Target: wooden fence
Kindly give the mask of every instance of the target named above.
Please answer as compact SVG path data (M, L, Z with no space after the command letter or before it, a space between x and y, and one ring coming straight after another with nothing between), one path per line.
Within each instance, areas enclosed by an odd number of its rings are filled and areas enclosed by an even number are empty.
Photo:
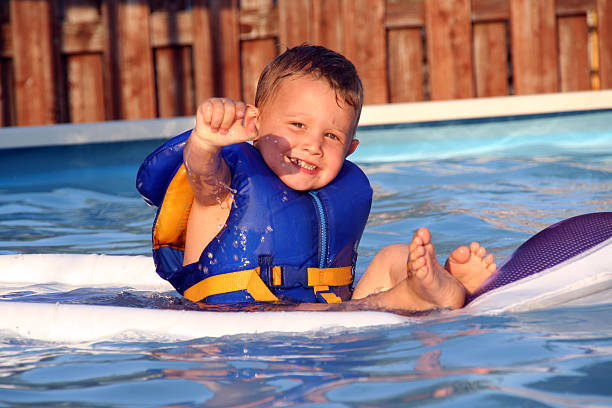
M253 101L257 78L264 65L283 48L305 42L325 45L342 53L355 63L364 83L366 103L370 104L612 88L612 0L240 0L3 0L0 4L0 126L151 118L194 114L197 102L208 96L221 95Z

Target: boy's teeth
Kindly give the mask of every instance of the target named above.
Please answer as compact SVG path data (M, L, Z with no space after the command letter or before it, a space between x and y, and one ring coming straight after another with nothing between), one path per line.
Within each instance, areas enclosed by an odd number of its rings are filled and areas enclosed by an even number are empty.
M295 158L290 158L290 161L295 164L299 166L308 170L312 171L316 169L316 166L307 163L302 160Z

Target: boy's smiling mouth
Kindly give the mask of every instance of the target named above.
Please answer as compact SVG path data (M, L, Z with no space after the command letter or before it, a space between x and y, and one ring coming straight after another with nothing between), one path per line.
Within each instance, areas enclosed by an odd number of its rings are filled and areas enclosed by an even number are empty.
M289 157L290 162L299 167L304 169L308 171L315 171L317 168L317 166L306 162L302 160L297 158Z

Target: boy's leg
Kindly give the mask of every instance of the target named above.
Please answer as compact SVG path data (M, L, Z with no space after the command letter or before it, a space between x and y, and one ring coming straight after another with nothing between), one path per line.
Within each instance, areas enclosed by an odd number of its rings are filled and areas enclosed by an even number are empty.
M362 299L352 301L368 308L415 311L449 307L455 309L463 306L466 294L466 290L461 283L438 263L429 230L421 227L414 236L409 246L409 252L407 266L404 266L405 273L404 278L389 290L375 294Z
M408 267L408 260L410 252L410 245L404 244L390 244L377 253L367 268L364 274L355 287L352 299L361 299L373 294L389 290L407 277ZM469 247L461 246L454 250L445 263L445 269L453 275L466 289L470 294L496 270L493 255L487 255L485 248L480 246L477 242L472 242ZM430 231L422 227L414 234L412 241L419 235L421 240L431 241Z
M394 244L384 248L374 258L354 290L353 301L367 307L410 310L424 310L439 307L448 307L455 308L462 307L465 299L466 293L470 293L496 270L492 255L485 256L487 251L477 243L472 243L469 248L462 246L453 251L446 263L446 270L438 263L429 230L421 227L413 237L410 245Z
M391 244L380 250L374 257L368 266L364 274L355 286L352 299L361 299L373 294L389 290L407 277L407 264L409 252L409 245L405 244Z

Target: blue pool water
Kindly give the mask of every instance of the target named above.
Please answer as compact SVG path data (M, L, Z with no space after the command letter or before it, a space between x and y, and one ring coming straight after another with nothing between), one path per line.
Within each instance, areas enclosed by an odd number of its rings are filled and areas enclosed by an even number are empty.
M545 310L487 316L435 314L419 323L378 328L294 335L260 334L170 342L147 339L110 339L84 344L47 343L0 332L0 407L268 407L462 406L479 407L504 406L547 407L612 406L612 345L611 300L604 298L597 301L577 301ZM550 224L581 213L612 210L612 111L548 116L369 128L359 130L360 145L353 159L367 172L375 191L373 207L360 247L358 273L362 273L374 254L388 243L407 242L417 226L430 227L441 262L454 247L477 239L502 262L525 239ZM160 141L137 142L0 151L0 253L90 253L149 255L153 209L146 206L133 188L139 163ZM151 307L151 297L128 288L103 290L85 288L58 293L52 285L33 289L0 288L2 300L102 303Z

